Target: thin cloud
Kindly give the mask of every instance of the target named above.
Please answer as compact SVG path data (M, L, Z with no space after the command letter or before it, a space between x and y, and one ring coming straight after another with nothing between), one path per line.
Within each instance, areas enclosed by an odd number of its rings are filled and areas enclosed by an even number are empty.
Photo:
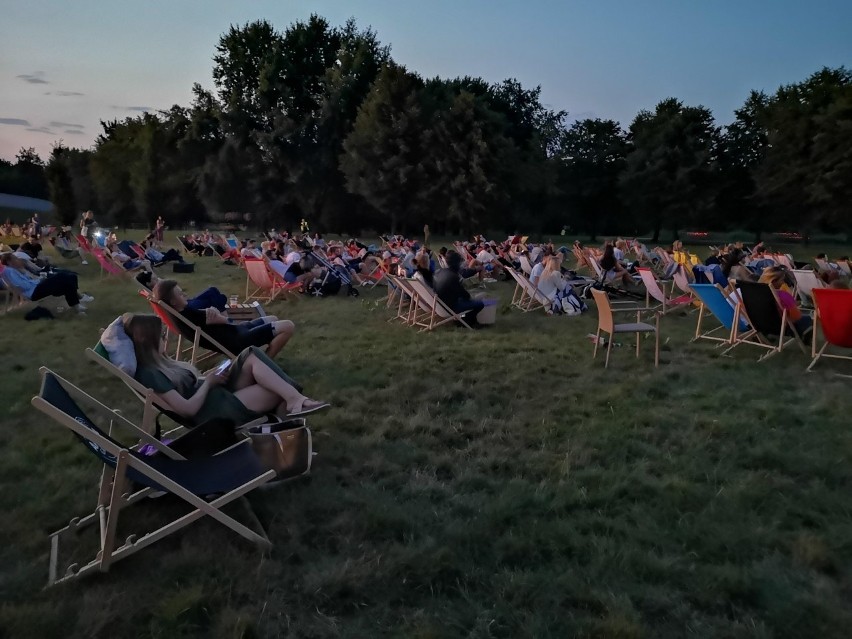
M122 106L112 105L111 109L112 108L116 110L127 111L146 112L155 111L156 109L152 107L148 106Z
M67 129L63 132L66 134L79 135L83 135L84 132L80 129Z
M28 131L42 133L50 134L54 134L54 131L53 131L47 127L32 127L25 129Z
M56 91L54 92L45 92L44 95L53 95L61 97L84 96L85 94L81 92L71 91Z
M33 84L49 84L49 82L43 78L44 74L45 73L39 71L29 74L22 74L15 76L18 78L28 83Z
M49 124L50 127L62 128L73 129L81 129L85 128L84 125L78 124L69 123L58 121L51 121Z
M30 122L28 120L15 118L0 118L0 125L25 126L30 126Z

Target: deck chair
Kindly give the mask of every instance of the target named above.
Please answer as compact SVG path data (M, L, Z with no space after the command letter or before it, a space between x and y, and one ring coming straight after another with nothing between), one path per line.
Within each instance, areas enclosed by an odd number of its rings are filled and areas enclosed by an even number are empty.
M852 268L848 260L842 260L838 259L836 263L841 272L847 277L852 276Z
M531 312L539 309L550 310L551 302L524 274L508 267L506 269L515 281L516 285L511 304L513 306L524 312Z
M41 368L42 381L39 395L32 399L33 406L73 432L86 448L104 464L95 512L84 517L72 519L68 525L50 535L51 545L48 585L69 581L97 571L107 572L111 565L170 535L204 516L208 516L266 550L272 546L265 532L257 533L222 511L222 507L276 478L275 471L265 470L247 439L215 456L187 460L165 446L159 447L157 455L145 456L113 439L109 434L94 424L75 401L71 394L79 395L108 415L111 423L126 421L114 411L46 368ZM166 491L190 505L194 510L140 537L134 534L129 535L121 546L117 544L119 518L122 510L149 495L153 491ZM94 558L82 566L71 564L60 578L57 571L61 539L65 534L78 531L97 522L99 526L99 550ZM221 495L209 501L204 498L211 495Z
M814 304L813 299L813 293L814 289L818 289L825 288L825 284L812 269L794 269L791 270L796 282L796 294L803 305L813 308Z
M143 404L143 414L141 426L141 431L147 434L152 435L159 441L167 437L174 437L176 432L184 429L192 431L201 425L176 413L160 401L152 389L147 388L126 372L113 364L104 346L99 341L94 348L86 348L85 353L87 358L100 366L123 383ZM232 429L241 429L253 427L261 424L282 421L277 416L267 415L243 424L231 424ZM164 432L160 420L163 415L176 423L177 427ZM150 441L145 437L146 442Z
M762 361L780 352L795 341L806 355L807 349L802 339L789 319L787 310L782 307L773 288L768 284L746 281L737 281L736 284L740 299L740 313L751 328L743 334L735 336L735 343L724 352L726 353L741 343L750 344L767 350L757 361ZM777 344L773 344L773 338L777 338Z
M826 353L826 349L829 345L840 348L852 349L852 290L834 289L813 289L815 308L815 323L811 354L812 360L806 371L811 371L821 357L839 359L852 360L852 355L842 355ZM821 329L825 342L818 352L816 346L817 337L816 331L818 325Z
M661 308L663 315L682 306L691 304L693 296L685 294L675 298L669 298L662 289L653 272L649 267L641 267L637 269L646 288L646 308L651 309L650 299L652 298L660 304L655 308Z
M392 322L396 320L401 320L406 324L412 325L416 324L415 319L417 315L418 305L417 294L406 278L392 275L387 275L389 293L395 290L395 297L398 301L397 305L396 314L387 321ZM391 306L391 300L389 299L389 309Z
M169 305L162 301L154 299L148 290L142 289L138 293L149 302L152 310L161 320L176 341L172 356L175 360L188 362L195 365L217 355L223 355L230 359L234 359L236 355L230 351L204 331L201 327L194 324L184 317ZM200 349L206 349L208 353L202 353ZM187 346L182 345L186 342Z
M691 296L692 292L690 286L689 276L687 269L682 265L680 265L672 271L672 278L675 286L683 293Z
M111 258L107 257L103 249L98 247L93 247L91 252L96 259L101 268L100 273L100 277L101 281L107 274L121 279L125 279L132 272L125 269L114 262Z
M434 291L415 273L416 277L406 280L416 295L416 301L423 314L414 320L416 324L422 327L421 332L428 331L450 322L457 322L469 329L473 328L464 320L464 314L456 313L440 299Z
M244 262L247 276L245 301L255 300L267 302L272 302L286 290L283 280L273 273L266 262L262 259L246 258Z
M192 254L193 250L186 242L184 238L180 236L176 236L179 246L183 249L184 253L188 254Z
M285 275L287 271L287 266L281 261L264 257L271 276L276 285L279 289L279 295L286 296L290 295L297 296L301 293L304 287L303 283L298 281L290 282L287 281Z
M638 359L640 351L641 334L653 332L655 336L655 367L659 366L660 335L659 326L661 313L655 313L655 324L641 323L641 312L648 309L636 308L613 308L606 292L595 288L591 289L598 311L598 325L594 347L593 358L596 356L602 333L609 333L605 362L605 367L607 369L613 341L615 335L621 333L636 333L636 356ZM613 312L636 312L636 322L616 324L614 321Z
M731 346L736 342L736 335L741 332L746 333L750 328L746 321L740 317L739 308L739 301L735 293L731 293L718 284L690 284L689 286L699 300L700 305L695 335L691 341L702 339L719 342ZM708 312L710 313L719 321L720 325L702 333L702 325ZM720 331L727 331L726 337L713 335Z

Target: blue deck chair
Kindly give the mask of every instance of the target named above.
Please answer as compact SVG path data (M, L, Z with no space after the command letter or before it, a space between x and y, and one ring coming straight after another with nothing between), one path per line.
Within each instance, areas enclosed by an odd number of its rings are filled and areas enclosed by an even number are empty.
M73 399L71 393L78 395L109 416L110 424L130 422L111 409L46 368L41 368L42 381L39 395L31 399L34 407L69 429L104 465L99 491L98 504L94 512L81 518L75 518L65 527L50 535L51 545L48 585L71 580L97 571L106 572L112 564L133 554L181 529L204 516L208 516L265 549L272 547L265 533L259 534L223 512L222 507L275 478L275 471L265 469L251 447L251 442L246 440L214 456L186 460L178 453L156 441L157 455L146 456L120 443L94 424ZM154 491L165 491L188 503L194 510L142 536L131 534L121 546L116 544L119 515L123 509L149 495ZM99 522L99 550L93 559L81 567L75 563L68 566L63 576L57 577L60 538L65 534L76 531Z
M750 328L747 322L740 316L738 307L729 301L729 293L718 284L693 284L689 284L689 286L701 303L694 337L692 341L703 339L719 342L731 346L735 345L737 335L741 332L747 332ZM702 323L707 310L719 321L721 325L702 333ZM723 330L728 332L726 337L721 337L713 334Z

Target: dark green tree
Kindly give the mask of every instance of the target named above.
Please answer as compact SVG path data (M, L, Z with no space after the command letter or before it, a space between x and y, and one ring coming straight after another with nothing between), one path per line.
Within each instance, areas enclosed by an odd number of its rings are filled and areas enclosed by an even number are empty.
M68 165L69 149L60 143L53 146L48 163L45 169L45 173L49 188L50 199L53 204L57 219L62 225L73 225L77 217L77 207L71 175Z

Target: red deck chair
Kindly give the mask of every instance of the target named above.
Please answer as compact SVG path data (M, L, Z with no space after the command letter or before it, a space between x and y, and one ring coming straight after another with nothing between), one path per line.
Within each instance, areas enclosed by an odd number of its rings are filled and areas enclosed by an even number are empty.
M92 248L87 238L81 234L76 236L77 241L79 246L87 253L92 253Z
M814 288L812 293L816 311L815 324L812 345L812 352L813 360L806 370L810 372L821 357L852 360L852 355L841 355L825 353L827 346L832 345L839 348L852 349L852 290ZM816 348L816 325L820 326L825 342L818 352Z
M103 278L105 272L118 277L124 277L130 273L118 265L105 255L103 249L97 248L92 248L91 252L98 262L101 268L101 278Z
M139 294L149 302L152 310L161 320L167 331L165 338L167 342L166 354L169 350L168 343L169 336L174 336L176 343L172 350L175 361L187 361L193 365L219 354L233 360L236 356L196 325L189 321L168 305L154 299L149 291L140 290ZM208 350L206 354L201 353L202 348ZM184 340L188 345L184 346Z

